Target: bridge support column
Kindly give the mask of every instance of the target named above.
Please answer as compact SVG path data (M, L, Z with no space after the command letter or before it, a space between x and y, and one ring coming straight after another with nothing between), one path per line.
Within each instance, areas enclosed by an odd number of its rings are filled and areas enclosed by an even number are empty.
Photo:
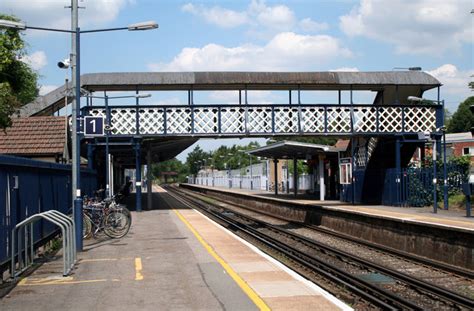
M395 152L396 158L395 156L396 171L395 178L396 178L395 182L396 186L396 206L400 206L402 202L401 197L401 176L402 178L401 171L401 157L400 152L401 154L401 148L400 137L397 137L396 140L395 148Z
M438 147L439 143L440 145L440 140L437 134L434 138L433 145L433 153L432 151L433 157L433 207L433 213L437 213L438 206L437 197L437 165Z
M320 191L320 200L323 201L325 200L325 192L324 167L324 162L325 156L323 155L319 155L319 166L318 170Z
M152 165L152 155L150 147L148 147L147 152L147 200L147 210L151 210L152 208L152 169L151 171Z
M298 178L297 163L297 159L295 158L293 158L293 181L294 191L294 195L296 198L298 191Z
M136 178L135 182L136 190L136 211L141 213L142 209L142 193L141 189L142 185L141 179L141 150L140 141L137 140L135 143L135 153L136 161L135 165L136 171Z
M89 142L87 146L87 147L88 169L94 169L94 152L95 146L91 143Z
M275 195L278 195L278 159L274 158L273 160L274 164L274 175Z

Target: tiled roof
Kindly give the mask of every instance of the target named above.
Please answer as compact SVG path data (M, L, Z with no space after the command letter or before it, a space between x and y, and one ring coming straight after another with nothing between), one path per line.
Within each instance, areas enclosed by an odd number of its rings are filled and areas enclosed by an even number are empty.
M63 154L64 148L66 141L65 132L66 126L64 117L45 116L47 117L38 117L16 118L12 119L13 125L4 131L0 129L0 154L25 155L50 155Z
M350 141L351 140L346 140L340 139L335 143L334 148L337 149L339 151L346 151L349 145Z

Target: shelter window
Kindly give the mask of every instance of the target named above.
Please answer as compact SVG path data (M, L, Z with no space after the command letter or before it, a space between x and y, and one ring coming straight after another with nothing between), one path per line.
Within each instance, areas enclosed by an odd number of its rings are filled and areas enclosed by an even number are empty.
M352 178L352 164L350 160L351 159L341 159L339 166L340 180L340 184L351 184Z

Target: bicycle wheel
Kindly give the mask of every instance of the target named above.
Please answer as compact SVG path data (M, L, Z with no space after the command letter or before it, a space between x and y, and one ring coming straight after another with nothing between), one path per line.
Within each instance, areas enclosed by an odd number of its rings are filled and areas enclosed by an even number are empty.
M130 229L131 223L131 219L127 215L122 212L118 211L112 211L105 217L104 233L108 236L112 238L120 238L126 235Z
M85 215L83 215L83 239L89 239L92 235L92 223L89 217Z

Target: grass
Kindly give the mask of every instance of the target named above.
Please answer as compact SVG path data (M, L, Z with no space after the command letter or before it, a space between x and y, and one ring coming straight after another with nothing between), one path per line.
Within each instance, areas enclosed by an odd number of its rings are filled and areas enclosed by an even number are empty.
M465 195L463 194L456 194L449 196L449 207L451 208L465 210L466 202Z

